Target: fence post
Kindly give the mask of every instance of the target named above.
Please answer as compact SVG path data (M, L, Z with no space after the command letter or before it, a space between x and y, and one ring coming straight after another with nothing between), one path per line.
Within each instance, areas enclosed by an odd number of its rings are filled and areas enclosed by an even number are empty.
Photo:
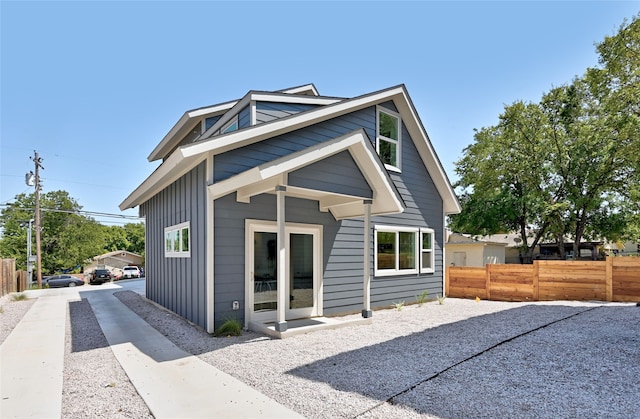
M446 266L445 273L445 296L449 296L450 282L450 266Z
M613 301L613 264L614 258L610 256L607 256L606 259L605 283L606 293L606 301L610 302Z
M539 301L539 261L534 259L533 263L532 276L533 298L534 301Z
M486 298L487 300L491 300L491 264L486 264L485 267L485 286Z

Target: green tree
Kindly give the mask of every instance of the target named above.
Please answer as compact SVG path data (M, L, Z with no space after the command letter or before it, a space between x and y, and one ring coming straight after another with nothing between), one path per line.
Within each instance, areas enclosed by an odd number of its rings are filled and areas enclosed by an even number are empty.
M516 229L525 244L527 228L534 228L534 245L527 247L528 253L541 237L553 237L561 244L567 234L574 240L574 255L578 254L579 241L584 237L616 239L637 230L639 215L637 186L640 180L640 23L636 17L630 24L624 23L617 35L605 39L597 48L600 54L599 67L588 69L582 78L577 78L570 84L552 89L539 104L515 103L506 107L497 125L476 132L473 144L465 149L463 158L457 163L456 171L461 177L456 186L461 190L462 213L451 218L451 228L475 234L487 234Z
M455 230L474 234L485 235L508 231L517 231L521 238L523 254L530 256L533 249L546 231L548 222L543 218L543 208L550 198L550 192L545 188L548 183L548 148L545 143L547 124L543 113L539 105L529 103L517 102L506 107L497 125L476 131L474 138L475 142L464 150L464 157L456 163L456 171L460 178L455 186L461 191L462 212L450 218L450 227ZM538 227L533 233L533 243L528 246L528 240L534 226Z

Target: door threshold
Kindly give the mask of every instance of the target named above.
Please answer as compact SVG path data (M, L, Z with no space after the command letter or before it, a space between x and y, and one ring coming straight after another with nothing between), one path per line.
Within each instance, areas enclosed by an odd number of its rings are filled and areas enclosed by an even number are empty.
M248 326L249 330L261 333L280 339L321 330L335 329L357 325L372 324L372 318L358 318L358 317L344 318L312 317L287 321L287 330L282 332L275 329L275 322L269 322L249 321Z

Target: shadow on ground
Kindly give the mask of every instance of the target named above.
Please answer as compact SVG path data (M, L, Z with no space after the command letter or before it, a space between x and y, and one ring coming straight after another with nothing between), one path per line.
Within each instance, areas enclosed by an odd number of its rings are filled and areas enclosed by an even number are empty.
M519 416L588 415L607 411L603 403L620 404L620 393L627 393L624 389L616 391L620 385L640 389L628 367L640 361L639 344L640 309L633 307L586 307L546 305L530 305L440 326L317 361L286 372L308 380L323 382L343 392L356 392L379 401L403 405L418 412L443 417ZM621 321L630 315L635 323L627 336L620 337L620 332L611 332L611 322ZM572 404L567 402L580 388L585 389L581 399ZM640 413L637 401L622 413ZM534 399L523 397L521 392L516 392L517 396L510 397L510 393L519 387ZM545 388L550 379L564 384L560 387ZM590 397L595 402L590 411L583 399ZM523 400L523 406L514 413L509 409ZM549 392L555 392L556 399L548 400ZM613 391L599 391L602 385ZM634 390L632 398L636 401L638 392ZM611 358L611 352L616 352L615 360ZM487 406L498 407L487 410Z

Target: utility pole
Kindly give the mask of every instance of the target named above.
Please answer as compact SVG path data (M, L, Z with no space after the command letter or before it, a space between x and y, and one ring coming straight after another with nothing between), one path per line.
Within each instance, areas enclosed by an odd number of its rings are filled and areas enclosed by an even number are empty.
M40 196L41 186L39 173L39 169L44 169L41 164L42 160L39 156L38 152L34 150L34 157L31 157L35 165L35 198L36 202L35 215L36 248L37 283L39 288L42 288L42 278L41 255L41 232L42 228L41 224L40 205Z

